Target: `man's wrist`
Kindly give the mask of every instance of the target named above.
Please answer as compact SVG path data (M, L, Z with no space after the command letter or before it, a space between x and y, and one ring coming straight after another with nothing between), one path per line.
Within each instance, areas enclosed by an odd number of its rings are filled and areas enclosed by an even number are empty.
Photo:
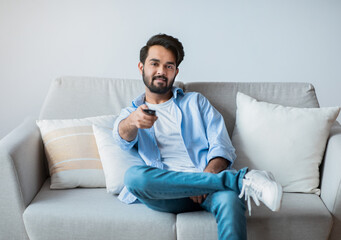
M129 142L135 139L137 134L138 129L137 128L134 124L133 126L131 119L128 118L131 116L128 116L128 117L120 122L118 128L119 135L125 140Z
M230 165L230 161L229 161L226 159L221 157L217 157L212 159L211 159L207 165L204 171L204 172L217 173L218 173L224 170Z

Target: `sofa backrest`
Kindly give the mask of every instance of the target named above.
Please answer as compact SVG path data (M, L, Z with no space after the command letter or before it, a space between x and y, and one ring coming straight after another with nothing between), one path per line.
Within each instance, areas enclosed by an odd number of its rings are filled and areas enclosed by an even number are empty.
M132 100L139 95L144 92L145 88L142 80L104 78L80 77L62 77L53 81L40 113L39 119L60 119L79 118L103 115L118 114L122 108L131 105ZM238 91L242 92L255 98L264 101L281 104L286 106L303 107L319 107L314 88L310 83L272 83L220 82L191 82L183 84L182 82L176 82L176 86L180 87L186 91L194 91L202 93L216 108L223 116L230 135L231 135L234 127L236 107L236 95Z
M185 84L184 88L186 92L199 92L203 94L219 112L223 115L228 131L231 137L235 123L236 109L236 96L237 92L241 92L262 101L279 104L286 106L311 108L312 107L319 107L319 105L314 88L310 83L289 83L251 82L192 82Z
M39 115L39 119L61 119L80 118L104 115L119 114L121 109L131 105L133 99L134 99L145 91L145 87L142 80L126 79L100 78L90 77L62 77L52 81L50 88ZM183 88L183 83L180 82L176 82L176 86Z

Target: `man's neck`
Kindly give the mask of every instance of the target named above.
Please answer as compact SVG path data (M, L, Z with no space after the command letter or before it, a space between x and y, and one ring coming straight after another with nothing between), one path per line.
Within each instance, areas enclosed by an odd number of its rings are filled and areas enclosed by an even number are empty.
M160 104L165 102L169 100L173 95L172 91L170 89L167 93L163 94L158 94L150 92L150 90L146 88L145 101L152 104Z

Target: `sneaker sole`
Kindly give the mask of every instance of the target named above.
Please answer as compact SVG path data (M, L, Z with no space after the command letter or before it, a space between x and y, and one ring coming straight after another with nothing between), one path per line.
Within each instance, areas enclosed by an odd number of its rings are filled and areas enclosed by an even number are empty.
M281 207L282 197L283 192L282 187L279 183L276 182L275 178L271 172L267 172L266 170L266 173L270 179L274 181L277 187L275 188L277 189L275 203L277 204L270 210L277 212L275 211L279 211Z
M282 198L283 190L282 192L282 187L279 183L275 182L276 186L277 186L276 189L277 190L275 200L275 204L276 202L275 206L272 207L271 210L276 212L280 210L281 206Z

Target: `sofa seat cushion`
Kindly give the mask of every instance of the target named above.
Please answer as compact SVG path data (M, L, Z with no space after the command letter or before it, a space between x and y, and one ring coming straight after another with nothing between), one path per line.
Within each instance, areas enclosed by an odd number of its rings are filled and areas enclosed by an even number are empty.
M263 205L259 207L252 205L252 215L247 217L247 232L249 240L255 239L298 240L306 239L315 240L328 239L331 227L333 222L332 217L319 197L314 194L284 193L280 212L272 212ZM199 212L194 212L178 214L176 223L177 233L177 240L199 240L197 239L213 240L217 240L217 226L214 218L212 214L204 211Z
M31 204L26 209L23 216L26 229L30 240L34 240L38 239L45 240L54 239L58 240L63 239L88 239L97 240L110 239L126 239L124 240L139 239L157 240L161 239L172 240L176 239L176 231L175 227L176 215L172 214L157 212L149 209L142 204L127 205L122 203L114 196L106 193L106 188L101 188L91 189L83 188L60 190L49 190L50 178L45 183L40 191Z

